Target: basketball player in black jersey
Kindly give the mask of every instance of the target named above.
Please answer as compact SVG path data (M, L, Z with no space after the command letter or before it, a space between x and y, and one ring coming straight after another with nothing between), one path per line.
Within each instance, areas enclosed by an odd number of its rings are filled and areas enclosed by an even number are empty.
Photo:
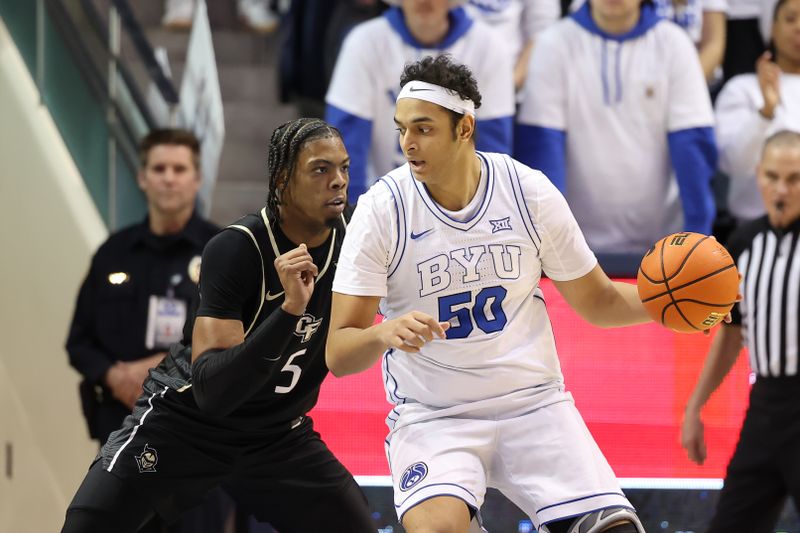
M213 486L222 486L242 508L285 533L319 531L356 533L375 531L363 492L318 436L306 414L314 405L327 370L324 352L330 317L331 285L348 215L345 211L349 160L339 131L318 119L299 119L280 126L272 135L269 154L270 189L265 209L241 219L216 235L203 252L199 307L193 325L191 346L176 345L144 383L144 393L121 428L110 435L68 508L63 532L133 532L155 513L170 521Z

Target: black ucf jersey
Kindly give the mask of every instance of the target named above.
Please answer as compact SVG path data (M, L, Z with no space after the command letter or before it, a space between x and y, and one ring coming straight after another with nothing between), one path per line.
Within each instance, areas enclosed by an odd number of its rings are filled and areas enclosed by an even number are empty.
M170 403L185 415L216 426L234 429L266 429L304 415L316 404L320 386L328 371L325 361L325 347L331 313L332 283L347 221L352 211L348 208L324 244L308 250L319 270L313 292L305 311L292 331L274 331L277 346L287 335L291 336L288 346L258 392L227 416L211 419L199 410L191 392L191 348L180 344L174 345L163 362L151 372L151 377L145 384L146 392L154 392L165 387L178 391L177 395L170 394L164 399L175 398L180 401ZM297 247L283 233L277 223L267 217L266 209L259 213L247 215L221 231L209 244L204 253L201 277L201 300L195 316L242 320L246 338L284 302L284 291L274 265L275 258ZM269 358L275 354L263 354Z

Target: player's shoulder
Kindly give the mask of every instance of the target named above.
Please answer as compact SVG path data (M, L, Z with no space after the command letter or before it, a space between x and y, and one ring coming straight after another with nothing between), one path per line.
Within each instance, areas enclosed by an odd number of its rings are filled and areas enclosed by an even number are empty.
M272 254L272 248L265 245L266 226L260 216L255 214L251 214L240 218L231 224L224 227L212 237L205 249L205 253L218 254L228 257L234 256L239 258L244 257L254 258L259 255Z
M378 178L372 186L359 198L358 205L368 204L375 209L380 209L388 207L393 207L398 200L397 196L405 194L411 189L413 177L406 164Z
M266 229L265 223L262 214L251 213L241 217L223 228L221 230L234 230L233 233L246 233L245 228L251 232L260 232Z
M482 156L486 158L492 165L494 170L499 176L519 180L521 184L542 183L546 182L549 183L549 179L541 171L528 166L506 154L489 152L477 152Z
M411 171L409 164L405 163L378 179L378 182L382 182L387 186L395 183L399 188L408 189L414 188L415 179Z

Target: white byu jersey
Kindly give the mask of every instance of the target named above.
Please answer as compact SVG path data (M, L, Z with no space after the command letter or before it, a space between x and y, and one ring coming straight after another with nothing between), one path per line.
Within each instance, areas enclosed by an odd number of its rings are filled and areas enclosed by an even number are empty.
M407 164L385 175L359 201L341 251L333 290L342 294L382 297L381 311L388 320L416 310L451 323L446 339L429 342L416 354L391 349L383 357L384 382L389 400L396 405L418 403L440 409L498 399L548 384L563 384L550 321L539 285L542 271L555 280L572 280L587 274L597 263L562 195L543 174L501 154L477 152L481 163L481 179L476 195L468 206L457 212L446 211L433 200L422 183L414 179Z

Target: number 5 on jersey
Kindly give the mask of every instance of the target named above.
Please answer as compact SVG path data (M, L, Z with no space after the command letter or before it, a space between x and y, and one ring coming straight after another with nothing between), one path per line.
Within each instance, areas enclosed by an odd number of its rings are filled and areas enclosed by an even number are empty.
M289 393L296 385L299 381L302 370L302 368L297 365L293 364L294 359L306 353L306 349L305 348L291 354L283 368L281 369L281 373L288 372L292 374L291 379L291 383L287 386L275 386L275 392L281 394Z

